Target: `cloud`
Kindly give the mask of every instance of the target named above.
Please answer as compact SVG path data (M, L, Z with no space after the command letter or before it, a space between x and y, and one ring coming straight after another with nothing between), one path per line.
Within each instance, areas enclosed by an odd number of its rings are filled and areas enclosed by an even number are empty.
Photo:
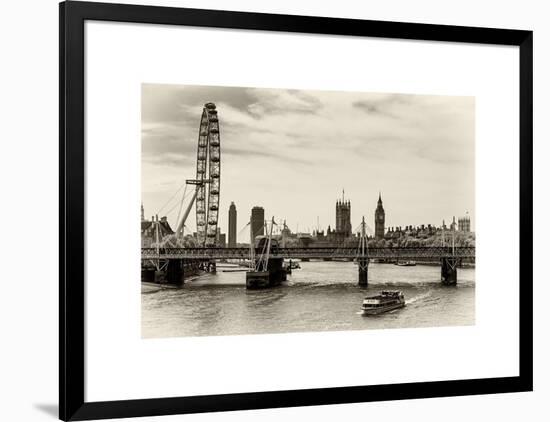
M413 96L408 96L393 94L372 94L369 99L356 100L352 102L352 107L362 111L370 115L376 115L394 118L399 118L399 108L405 106L411 106Z
M372 210L365 208L371 193L375 203L380 189L394 196L395 205L403 201L403 210L411 209L411 203L430 204L430 210L417 210L434 215L419 223L439 221L450 208L463 200L465 208L473 209L473 189L475 141L475 98L461 97L350 92L287 90L255 88L188 86L144 84L142 88L142 180L152 207L158 199L152 194L162 188L166 195L178 184L174 181L194 177L195 171L199 122L204 104L213 101L217 106L220 124L223 201L234 201L245 208L260 203L275 214L285 213L291 219L304 218L310 204L325 220L333 211L332 205L325 210L325 198L331 203L344 186L354 202L354 209L369 216ZM452 190L455 199L451 201L437 195ZM397 224L397 210L396 205L387 217ZM404 225L416 222L400 220Z
M231 148L224 148L222 154L236 157L240 159L259 158L265 158L278 160L282 161L287 162L297 163L305 165L313 165L311 161L298 157L287 156L276 151L264 150L260 150L241 148L229 147Z
M249 94L247 89L236 87L198 86L159 84L142 84L142 122L176 121L191 123L196 120L197 110L200 110L206 102L223 103L238 109L244 109L256 99Z
M248 110L255 118L261 118L265 115L279 115L296 113L303 114L316 114L323 106L320 100L314 96L299 90L263 90L259 91L255 91L257 101L248 106Z

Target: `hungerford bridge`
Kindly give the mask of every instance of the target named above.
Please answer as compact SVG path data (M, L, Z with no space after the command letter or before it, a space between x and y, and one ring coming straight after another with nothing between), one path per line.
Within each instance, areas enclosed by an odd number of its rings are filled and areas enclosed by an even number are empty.
M199 268L215 270L216 260L247 260L251 263L263 260L268 268L268 261L283 263L283 259L318 260L341 260L356 261L359 269L359 285L367 285L368 264L370 260L393 262L416 260L426 262L441 262L441 281L445 284L456 284L457 276L457 267L463 262L475 262L475 247L454 247L454 238L452 248L442 241L442 246L416 247L368 247L366 232L366 225L363 218L361 234L355 246L315 247L283 247L255 248L222 248L214 246L218 227L218 221L221 178L221 146L220 129L218 112L214 103L206 103L203 108L199 130L196 169L196 178L185 182L195 188L191 199L182 216L178 215L176 238L182 238L186 220L194 203L196 208L197 239L200 247L179 248L166 246L159 238L158 217L155 223L157 236L155 248L142 248L141 254L142 264L142 280L157 281L157 275L166 282L179 284L183 282L186 273ZM185 190L181 200L180 211L185 197Z
M274 247L270 249L269 260L298 259L303 261L316 260L337 260L356 261L359 266L359 285L368 285L368 263L372 260L376 260L388 262L417 261L434 263L438 261L441 265L441 283L448 285L455 285L457 281L457 268L464 262L475 263L475 247L456 247L438 246L416 247L377 247L361 248L362 241L358 238L358 245L354 247ZM192 247L188 248L142 248L141 257L143 267L155 268L166 275L165 282L178 284L183 283L186 271L201 268L215 271L216 261L221 260L231 260L250 261L251 252L249 248ZM257 257L262 256L262 248L257 248L251 253Z
M470 262L475 259L475 247L455 247L453 252L453 247L437 246L429 246L425 247L368 247L368 259L389 261L410 260L421 260L438 261L444 258L452 257ZM173 259L247 260L250 256L250 249L243 247L234 248L216 247L191 247L189 248L142 248L141 254L142 260ZM352 260L358 258L358 247L280 247L272 250L270 256L274 258L309 260L324 260L339 259ZM258 256L262 251L258 248L256 252Z

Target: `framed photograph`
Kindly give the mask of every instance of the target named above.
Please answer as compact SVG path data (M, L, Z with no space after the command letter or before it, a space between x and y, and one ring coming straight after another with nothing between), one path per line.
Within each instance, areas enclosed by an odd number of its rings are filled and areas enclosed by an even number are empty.
M532 390L532 32L527 30L480 28L69 1L60 4L60 419L80 420L528 391Z

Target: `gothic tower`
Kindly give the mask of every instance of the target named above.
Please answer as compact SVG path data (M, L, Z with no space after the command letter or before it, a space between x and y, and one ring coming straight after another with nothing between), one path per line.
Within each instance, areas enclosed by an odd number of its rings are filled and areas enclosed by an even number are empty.
M336 205L336 232L342 236L347 238L347 237L351 236L352 227L351 229L351 202L343 197L342 196L342 200L337 200Z
M375 211L375 239L383 239L385 231L385 213L382 202L381 197L381 193L379 193L379 197L376 210Z

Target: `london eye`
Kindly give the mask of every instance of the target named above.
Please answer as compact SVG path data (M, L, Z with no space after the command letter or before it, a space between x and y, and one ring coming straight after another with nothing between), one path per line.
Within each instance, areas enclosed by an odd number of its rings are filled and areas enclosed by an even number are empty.
M217 111L215 103L206 103L204 106L199 129L196 170L196 179L193 181L196 186L196 218L197 240L199 245L204 246L215 246L218 226L220 183L220 141L219 124Z
M186 185L195 185L195 191L181 219L178 214L178 223L175 236L180 239L183 237L183 229L194 202L196 206L196 242L198 247L210 247L216 245L218 226L220 183L220 137L218 116L215 104L209 102L204 105L199 128L196 169L196 179L186 180ZM182 206L185 196L185 191L182 200Z

